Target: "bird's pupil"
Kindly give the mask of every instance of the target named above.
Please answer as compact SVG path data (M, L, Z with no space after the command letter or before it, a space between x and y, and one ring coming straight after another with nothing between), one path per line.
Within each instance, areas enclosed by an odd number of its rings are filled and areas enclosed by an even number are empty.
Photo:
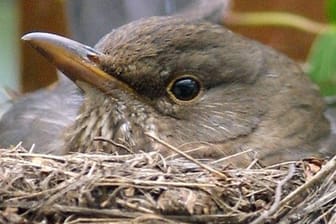
M171 91L176 98L180 100L186 101L191 100L197 96L200 90L200 86L198 82L195 80L191 78L187 77L188 78L184 78L176 80L171 89Z

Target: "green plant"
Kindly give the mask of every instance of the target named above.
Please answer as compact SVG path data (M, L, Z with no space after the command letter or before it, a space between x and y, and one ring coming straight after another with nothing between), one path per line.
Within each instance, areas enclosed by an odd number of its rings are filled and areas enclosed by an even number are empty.
M336 95L336 0L325 0L326 12L328 23L321 23L314 21L302 16L290 13L276 12L254 12L244 13L232 12L226 17L225 22L236 25L259 26L263 26L267 25L291 27L297 29L307 32L316 34L316 38L312 46L307 60L308 68L307 72L311 79L319 85L323 95L326 96Z
M330 95L336 95L336 0L326 0L326 12L329 24L328 25L328 29L318 34L316 39L313 44L308 58L308 62L310 66L308 72L313 81L314 81L320 86L322 94L327 96Z

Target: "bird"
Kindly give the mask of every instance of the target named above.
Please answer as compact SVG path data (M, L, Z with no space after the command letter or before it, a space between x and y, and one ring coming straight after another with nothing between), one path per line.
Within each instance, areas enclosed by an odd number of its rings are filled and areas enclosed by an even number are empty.
M48 93L65 91L59 100L43 102L47 115L49 110L46 104L54 104L51 118L40 118L44 123L38 127L40 133L31 138L32 133L27 133L23 136L31 143L44 141L42 145L35 144L36 152L60 154L79 152L132 153L158 151L164 155L171 155L172 151L151 137L152 135L198 158L221 158L238 153L242 154L234 162L241 166L247 165L257 158L263 165L309 157L327 158L335 153L335 147L331 143L335 138L325 114L326 106L317 86L311 82L300 66L286 56L262 44L239 35L222 26L201 20L190 20L177 16L141 19L122 26L103 36L93 48L70 39L49 33L28 33L22 38L51 62L73 82L69 84L63 84ZM22 136L8 127L10 111L5 114L0 122L0 142L15 144L10 138L18 140L15 136ZM23 108L14 119L18 120L29 117ZM73 109L65 115L54 111L59 106L58 111ZM39 116L35 116L30 125L39 120ZM72 83L79 87L75 92ZM70 83L64 78L63 83Z

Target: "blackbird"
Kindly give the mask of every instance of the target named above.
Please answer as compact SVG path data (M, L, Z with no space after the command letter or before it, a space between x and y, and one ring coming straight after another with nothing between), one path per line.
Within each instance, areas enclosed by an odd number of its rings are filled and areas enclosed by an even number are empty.
M60 153L98 151L123 153L158 150L165 156L173 152L147 135L153 135L185 151L198 158L219 158L248 150L250 153L243 153L235 163L245 165L257 158L266 165L284 161L312 157L328 157L336 152L331 142L335 139L330 130L330 125L324 114L325 104L316 85L312 83L296 63L280 53L266 46L238 35L223 27L200 20L193 21L180 17L152 17L127 24L107 34L92 48L69 39L52 34L42 33L29 33L22 38L36 49L77 85L81 89L80 93L69 93L68 97L59 98L54 107L61 106L60 111L72 109L71 116L78 114L73 121L65 116L54 120L50 118L40 130L40 134L31 138L32 133L25 135L30 143L44 141L43 147L36 144L36 151L41 152ZM53 139L47 134L54 131L62 133ZM2 133L7 119L5 114L0 124ZM23 112L18 115L19 119L28 115ZM4 134L0 134L0 142L4 141ZM63 90L56 86L56 92ZM38 122L38 117L34 117L34 122ZM17 132L11 132L14 138ZM49 111L54 116L56 112ZM84 97L82 103L81 93Z

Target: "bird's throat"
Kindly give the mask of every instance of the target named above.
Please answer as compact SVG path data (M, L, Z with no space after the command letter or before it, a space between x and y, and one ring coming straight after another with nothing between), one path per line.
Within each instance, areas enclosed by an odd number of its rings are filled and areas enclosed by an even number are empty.
M148 150L148 140L145 138L144 133L148 128L154 126L149 123L148 114L147 114L143 104L137 103L137 101L133 99L119 99L129 97L129 95L117 90L115 91L114 95L118 95L118 97L114 97L111 95L107 95L93 88L84 88L86 98L74 125L68 128L65 137L65 152L98 152L102 151L110 153L116 152L120 154L127 153L134 150L135 146L139 150ZM120 147L122 145L125 147Z

